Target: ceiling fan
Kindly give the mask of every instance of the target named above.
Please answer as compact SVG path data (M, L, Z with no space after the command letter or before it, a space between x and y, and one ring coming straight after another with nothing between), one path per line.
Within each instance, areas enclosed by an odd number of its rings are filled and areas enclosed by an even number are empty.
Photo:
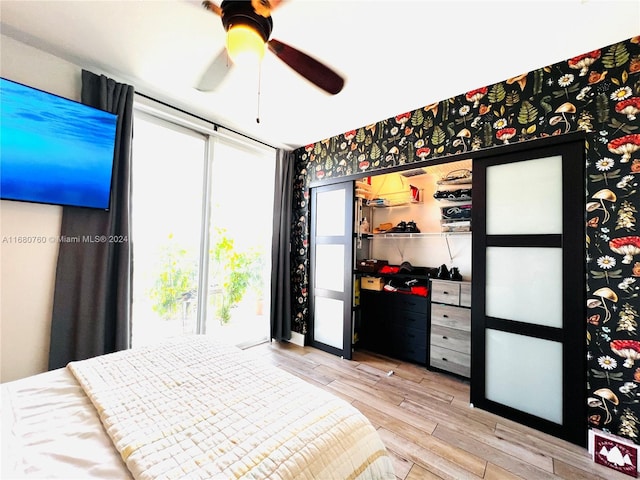
M237 50L246 48L248 43L253 46L248 48L257 49L259 57L264 53L265 47L291 68L316 86L328 93L334 95L340 92L344 85L344 79L332 69L308 55L276 39L270 39L273 23L271 16L271 11L283 2L281 0L224 0L219 6L210 1L203 1L201 6L220 17L224 28L227 33L227 47L220 52L206 70L196 88L202 91L214 91L222 81L233 65L233 58Z

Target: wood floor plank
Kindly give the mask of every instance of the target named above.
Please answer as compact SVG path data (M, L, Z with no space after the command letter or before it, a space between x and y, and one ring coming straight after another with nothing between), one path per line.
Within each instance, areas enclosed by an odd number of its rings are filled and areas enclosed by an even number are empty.
M392 359L375 354L372 354L368 352L360 351L355 351L353 357L353 359L361 364L367 365L368 367L372 367L384 372L396 369L400 364L399 360Z
M395 405L390 404L379 399L365 396L353 400L355 400L353 405L365 405L380 412L391 419L402 422L408 425L411 425L417 428L425 434L431 434L438 424L427 417L417 417L404 409Z
M419 465L428 471L444 479L459 480L484 478L468 471L456 464L427 449L415 444L407 442L405 438L397 434L382 428L378 431L387 448L408 459Z
M484 476L485 480L519 480L523 478L515 475L500 467L489 462Z
M593 462L587 450L576 445L566 443L554 437L525 427L502 419L496 426L496 433L509 442L521 445L525 448L541 452L546 455L553 456L555 469L562 468L568 478L580 478L579 474L585 479L606 478L610 475L611 480L625 477L612 470Z
M424 367L364 351L355 351L353 360L345 360L314 348L274 342L255 346L250 349L270 363L344 399L362 412L377 429L390 454L398 480L439 479L461 479L512 480L518 478L529 480L561 479L568 480L625 480L628 476L594 463L585 449L477 408L471 408L469 401L469 382L457 377L429 370ZM386 376L391 369L394 374Z
M602 466L592 464L593 471L580 469L556 459L554 461L554 470L557 475L566 480L617 480L628 479L631 477Z
M375 386L380 379L380 377L357 369L342 368L323 364L316 368L317 372L324 374L333 378L348 379L370 386Z
M420 466L416 464L414 464L405 480L441 480L441 477L432 473Z
M508 445L497 442L489 435L482 435L472 431L462 432L458 429L453 429L439 424L433 434L444 441L457 445L461 449L479 457L488 459L492 463L511 473L526 479L533 479L540 480L557 478L553 473L553 459L548 457L529 455L525 459L512 456L512 449L506 452L499 447L508 447Z
M392 451L388 451L390 457L392 461L396 478L403 480L407 478L412 468L415 464L411 461L399 456Z
M427 388L421 383L408 382L404 379L396 375L384 377L379 380L378 386L381 388L389 387L397 391L402 391L405 399L413 400L418 403L433 402L437 403L442 402L450 404L454 397L435 388Z
M377 398L396 406L400 404L404 399L402 396L386 390L361 384L349 379L344 378L335 380L327 386L351 396L355 399L362 398L363 396Z
M451 425L455 428L459 427L462 431L471 430L478 430L482 431L493 432L495 428L495 420L488 418L476 415L474 410L469 408L463 409L458 409L453 406L446 408L442 408L442 404L422 404L416 403L410 400L405 400L401 405L402 407L416 415L425 416L439 423L447 425Z
M385 412L380 411L360 402L357 401L352 404L357 408L375 425L383 428L404 438L408 441L428 450L477 475L482 476L486 465L486 461L467 452L457 449L456 447L433 436L425 433L424 429L418 428L413 425L397 419Z

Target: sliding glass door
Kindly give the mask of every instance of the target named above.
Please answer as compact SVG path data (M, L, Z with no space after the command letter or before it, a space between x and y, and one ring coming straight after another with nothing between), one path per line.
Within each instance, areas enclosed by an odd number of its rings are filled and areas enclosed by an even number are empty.
M135 111L132 168L132 236L134 269L132 319L132 345L137 346L184 334L207 334L232 344L243 346L266 340L269 333L269 301L270 263L275 157L274 149L229 132L222 132L206 122L141 99Z
M209 207L210 211L209 244L208 294L205 333L236 345L244 346L267 340L269 333L272 221L275 170L275 158L273 150L228 139L217 139L213 148L212 177Z
M197 309L199 290L198 273L201 266L202 231L203 225L202 210L207 148L207 137L190 129L139 112L135 116L135 127L132 164L132 226L133 266L132 346L158 342L166 337L197 332Z

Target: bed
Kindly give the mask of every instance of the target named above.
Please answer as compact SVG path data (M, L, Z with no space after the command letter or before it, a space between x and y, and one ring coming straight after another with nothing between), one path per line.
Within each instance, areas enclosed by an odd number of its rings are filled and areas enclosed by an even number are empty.
M263 361L253 353L197 335L174 339L155 346L142 347L71 363L67 367L2 385L2 478L165 479L395 479L392 463L376 430L360 412L345 401Z

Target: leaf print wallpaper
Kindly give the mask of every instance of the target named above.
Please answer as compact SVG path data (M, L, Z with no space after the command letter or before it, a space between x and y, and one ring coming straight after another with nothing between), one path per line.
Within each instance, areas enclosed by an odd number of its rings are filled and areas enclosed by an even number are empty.
M640 318L640 231L638 227L640 204L640 40L639 36L481 88L326 139L296 150L297 167L294 194L292 280L295 300L293 330L304 334L307 330L308 302L308 203L310 182L368 172L380 173L386 168L528 140L579 131L586 134L586 284L587 305L586 332L588 379L587 391L588 425L640 442L640 339L638 333Z

